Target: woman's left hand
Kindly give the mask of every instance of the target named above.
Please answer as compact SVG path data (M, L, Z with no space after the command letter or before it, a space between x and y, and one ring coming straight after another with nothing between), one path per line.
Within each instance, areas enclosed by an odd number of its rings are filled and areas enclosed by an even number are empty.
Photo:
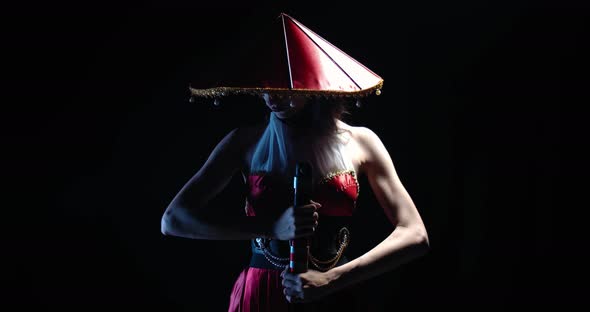
M314 301L335 291L334 287L330 284L333 278L330 276L329 272L322 272L310 269L304 273L290 273L288 267L281 273L284 296L290 302L309 302Z

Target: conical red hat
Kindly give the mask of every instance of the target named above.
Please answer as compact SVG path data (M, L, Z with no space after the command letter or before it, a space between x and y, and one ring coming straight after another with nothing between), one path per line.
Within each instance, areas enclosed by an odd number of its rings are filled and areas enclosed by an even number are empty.
M246 60L241 62L253 66L247 70L241 69L235 69L232 74L240 77L232 80L225 80L222 85L201 89L190 87L191 94L195 96L216 97L234 94L260 94L265 93L297 95L358 96L365 96L372 93L380 94L383 82L381 77L287 14L281 13L278 20L280 24L274 26L280 31L273 31L273 35L264 38L263 44L255 44L256 51L252 53L259 61Z

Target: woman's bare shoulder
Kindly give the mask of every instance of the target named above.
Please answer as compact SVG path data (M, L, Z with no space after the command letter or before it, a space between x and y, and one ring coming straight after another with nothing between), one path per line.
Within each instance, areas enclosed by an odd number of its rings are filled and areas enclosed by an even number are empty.
M375 132L371 129L365 126L353 126L341 121L338 122L338 127L343 130L349 133L352 139L357 143L364 145L368 143L375 140L379 140L379 138Z
M367 169L369 164L374 163L379 156L378 155L384 153L382 141L379 136L371 129L365 126L353 126L343 122L339 123L339 127L349 133L350 137L350 144L348 144L353 156L353 160L357 165L359 173L364 173Z
M217 145L212 154L231 154L236 157L242 156L260 136L264 128L262 125L256 124L258 125L253 125L237 127L232 129L228 132L225 135Z
M247 169L252 150L256 145L260 138L263 134L266 128L267 124L263 123L258 123L260 124L256 124L239 127L232 130L228 136L231 136L232 145L235 147L231 149L237 154L233 156L240 157L241 166Z

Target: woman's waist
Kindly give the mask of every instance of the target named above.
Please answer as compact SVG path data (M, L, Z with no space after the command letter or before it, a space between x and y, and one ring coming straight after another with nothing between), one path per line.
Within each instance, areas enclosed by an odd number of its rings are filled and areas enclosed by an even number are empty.
M277 270L283 270L290 265L288 260L280 260L272 259L262 253L253 253L250 258L249 267L268 269ZM346 263L349 262L350 257L345 253L332 262L324 264L314 259L308 258L307 267L311 269L322 271L326 271L334 267L337 267Z
M351 236L350 226L343 220L332 220L328 222L319 223L316 231L311 235L301 240L297 241L307 242L308 258L308 262L318 269L329 268L340 264L346 260L346 255ZM262 238L257 238L251 240L252 256L251 267L254 261L259 264L262 260L268 260L263 262L270 262L275 267L286 266L289 262L291 246L289 240L268 239Z
M336 253L340 249L342 244L350 241L352 229L351 224L352 218L348 216L331 216L329 217L320 217L317 225L312 235L306 237L310 252L311 252L317 255L328 255ZM288 256L290 251L289 240L268 239L258 238L270 251L282 256ZM252 242L255 243L257 239L253 239Z

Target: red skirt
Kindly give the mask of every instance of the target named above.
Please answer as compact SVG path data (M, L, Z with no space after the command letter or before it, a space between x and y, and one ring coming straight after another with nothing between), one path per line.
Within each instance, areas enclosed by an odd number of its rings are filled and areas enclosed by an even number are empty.
M369 305L361 302L360 298L355 294L355 287L349 287L343 290L329 295L315 302L307 303L292 304L287 301L283 293L282 279L280 275L281 271L277 269L268 269L264 268L246 267L239 275L233 286L230 298L229 308L228 312L286 312L303 311L307 312L316 311L337 311L341 312L348 311L371 311Z

